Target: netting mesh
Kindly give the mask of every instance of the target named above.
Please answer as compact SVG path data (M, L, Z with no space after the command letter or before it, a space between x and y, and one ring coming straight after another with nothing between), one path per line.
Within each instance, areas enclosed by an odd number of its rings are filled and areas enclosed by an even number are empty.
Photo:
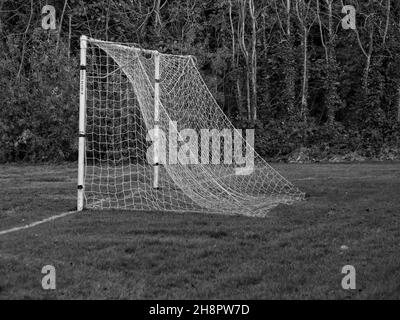
M245 134L235 129L216 102L203 80L192 57L160 54L126 45L89 39L87 53L87 82L85 198L87 208L113 208L139 210L184 211L209 212L255 216L265 216L270 209L281 203L290 204L303 198L304 194L283 177L255 153ZM158 142L158 151L153 151L153 142L149 133L156 125L164 133L165 143ZM159 108L155 108L155 55L159 56ZM158 189L153 188L154 176L154 152L158 155L157 162L162 163L158 170ZM255 168L244 174L238 174L238 169L245 166L244 160L251 158ZM216 137L209 135L207 141L207 134L215 133Z

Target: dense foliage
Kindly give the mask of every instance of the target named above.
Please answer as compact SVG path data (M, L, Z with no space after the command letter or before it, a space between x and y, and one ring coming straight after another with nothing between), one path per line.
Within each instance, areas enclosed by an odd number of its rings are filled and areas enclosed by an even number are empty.
M355 160L366 158L394 159L400 157L400 2L396 0L367 1L349 0L345 3L356 7L357 29L344 30L341 25L343 0L219 0L103 0L95 1L69 0L38 1L28 0L0 0L0 161L43 161L74 160L77 156L77 131L79 72L78 68L79 36L83 34L110 41L132 42L167 53L191 54L197 57L198 66L212 92L226 113L239 128L256 128L256 149L263 157L296 161L330 160L334 159ZM57 31L46 31L41 28L42 7L47 4L54 5L57 11Z

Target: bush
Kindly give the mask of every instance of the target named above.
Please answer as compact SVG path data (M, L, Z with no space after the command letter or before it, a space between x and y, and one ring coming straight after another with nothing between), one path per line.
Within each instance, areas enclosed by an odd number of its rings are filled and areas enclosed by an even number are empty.
M57 50L55 36L49 36L38 29L27 46L22 71L19 78L16 78L21 58L22 39L12 38L8 39L6 48L1 49L0 58L0 99L1 103L0 112L0 140L2 147L0 151L0 161L29 161L72 160L76 158L77 152L76 134L77 130L79 101L78 102L79 83L78 79L79 75L77 62L75 58L68 58L66 49L61 41Z

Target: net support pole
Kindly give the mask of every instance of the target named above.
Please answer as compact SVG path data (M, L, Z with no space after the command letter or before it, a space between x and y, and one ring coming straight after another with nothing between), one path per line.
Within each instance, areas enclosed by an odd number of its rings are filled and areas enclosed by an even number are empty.
M154 190L159 188L159 112L160 90L160 57L159 53L154 53L155 65L155 72L154 95L154 134L155 138L154 147L154 159L153 163L154 169L153 186Z
M86 83L86 65L87 43L87 36L81 36L80 41L80 92L79 119L79 138L78 161L78 180L77 203L77 211L82 211L84 206L84 185L85 163L85 158L86 128Z

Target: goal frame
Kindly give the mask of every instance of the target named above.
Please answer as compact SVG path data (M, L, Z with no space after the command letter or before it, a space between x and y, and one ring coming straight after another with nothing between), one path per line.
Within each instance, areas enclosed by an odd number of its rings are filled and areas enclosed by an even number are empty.
M257 159L257 173L250 172L243 175L237 173L242 164L241 159L235 166L231 163L217 168L207 162L197 167L183 167L188 163L164 163L160 135L164 129L168 130L166 122L176 117L175 100L171 102L169 85L173 84L173 97L178 99L178 106L190 114L183 117L183 124L190 123L197 130L210 127L218 131L228 128L237 134L237 130L218 104L208 88L191 56L164 54L155 50L148 50L125 43L98 40L82 35L80 39L80 68L78 154L77 211L81 211L85 208L117 208L139 210L207 212L265 217L269 210L282 203L287 205L304 198L304 194L275 170L258 154L254 150L254 141L246 141L240 132L239 150L243 153L243 142L245 142L246 156L250 149L252 157L252 166ZM101 60L99 54L91 50L103 50L116 66L118 71L134 86L135 102L131 105L137 107L144 119L139 126L125 132L125 141L148 141L141 145L152 142L152 153L140 154L138 163L128 155L129 167L132 159L136 169L142 170L143 177L135 177L129 168L130 174L124 174L122 165L122 173L114 172L114 182L109 182L109 171L105 176L101 174L102 167L97 167L94 161L103 159L95 151L106 153L107 171L109 167L108 151L112 154L112 161L119 161L113 153L114 147L109 149L106 138L102 149L92 143L102 143L93 138L93 126L103 126L103 119L111 119L112 124L103 136L111 137L112 143L122 143L117 138L114 142L114 119L118 114L99 113L97 122L92 121L96 110L95 105L101 97L108 101L108 77L115 74L106 70L106 86L99 85L96 74L101 73L103 69L93 69L93 65L108 65L109 60ZM176 89L176 83L183 77L173 78L178 69L181 74L189 74L182 80L187 82ZM94 97L94 90L105 92L105 96ZM187 89L196 86L201 99L192 91ZM121 85L121 80L111 78L112 87L115 83ZM139 137L129 137L129 132L137 132ZM134 52L134 56L124 55L126 51ZM207 146L207 156L214 155ZM110 192L108 188L109 183L116 191ZM202 107L207 116L198 112ZM128 176L128 186L124 180L124 176ZM132 59L138 59L138 63L131 63ZM121 144L118 148L131 148ZM195 94L197 99L187 99ZM198 149L188 150L197 154ZM195 121L189 117L198 115ZM96 176L96 169L100 169L100 174ZM125 114L124 121L129 121ZM119 136L124 133L119 129ZM117 177L122 179L117 184ZM125 186L129 194L125 194ZM134 185L137 181L140 187ZM111 96L110 101L115 101Z

